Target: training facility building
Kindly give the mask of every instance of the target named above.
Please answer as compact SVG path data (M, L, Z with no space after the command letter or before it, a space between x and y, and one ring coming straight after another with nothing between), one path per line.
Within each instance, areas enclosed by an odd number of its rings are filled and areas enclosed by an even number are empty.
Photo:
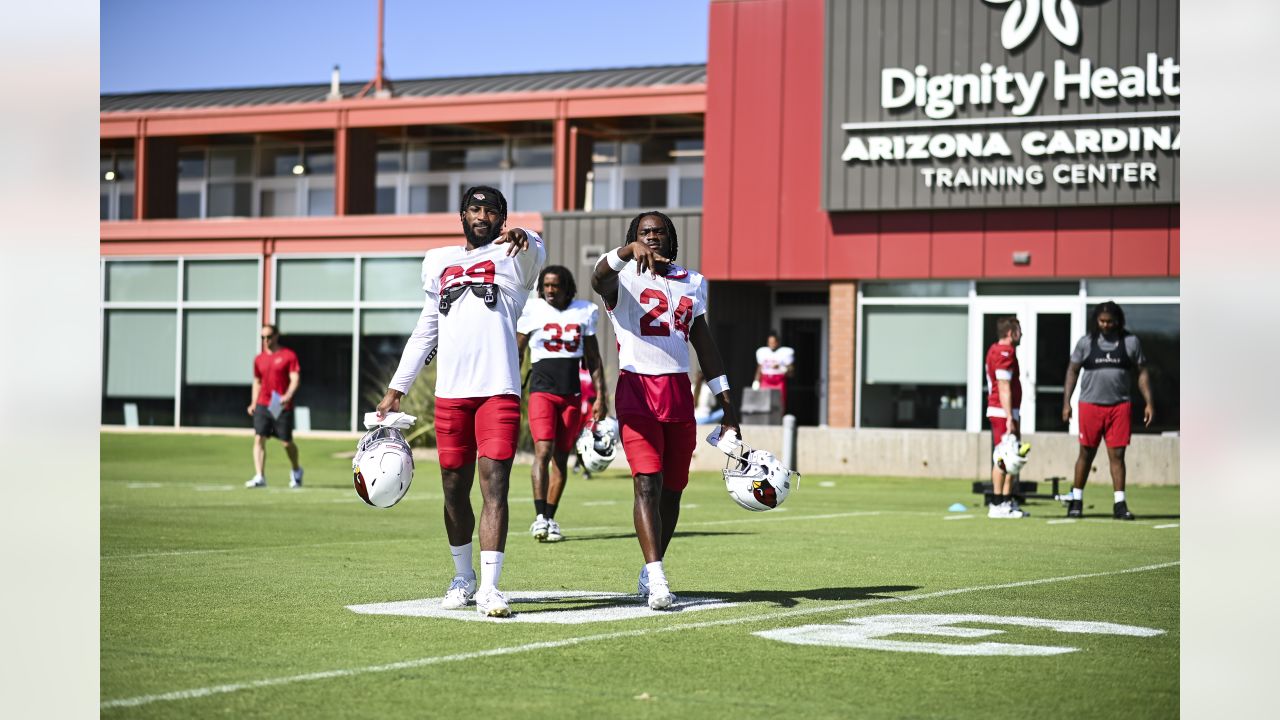
M382 388L422 305L418 271L424 250L462 241L457 212L460 189L480 183L501 187L511 203L510 222L544 232L552 261L571 268L588 296L586 275L598 254L620 243L629 219L642 209L663 209L677 222L681 261L711 279L711 322L737 390L751 384L755 349L774 328L798 356L788 407L809 435L852 460L863 442L898 443L923 460L915 474L981 475L985 395L982 363L999 315L1020 317L1024 429L1067 453L1075 428L1060 417L1067 358L1094 304L1119 301L1150 360L1158 416L1140 440L1171 461L1139 481L1176 482L1179 417L1179 21L1177 0L1065 2L1056 14L1009 18L1011 5L976 0L712 0L708 64L395 81L390 92L360 94L361 83L113 95L101 98L102 423L243 428L259 322L275 322L303 364L299 426L349 431ZM607 322L600 341L610 368L617 366ZM940 459L963 447L963 473Z

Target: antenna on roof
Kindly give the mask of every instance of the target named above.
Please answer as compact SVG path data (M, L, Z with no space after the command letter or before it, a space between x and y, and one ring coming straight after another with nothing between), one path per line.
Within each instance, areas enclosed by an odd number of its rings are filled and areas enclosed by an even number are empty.
M390 98L393 94L393 89L390 80L384 78L384 0L378 0L378 25L377 58L374 78L367 83L356 95L356 99L363 98L373 88L375 98Z

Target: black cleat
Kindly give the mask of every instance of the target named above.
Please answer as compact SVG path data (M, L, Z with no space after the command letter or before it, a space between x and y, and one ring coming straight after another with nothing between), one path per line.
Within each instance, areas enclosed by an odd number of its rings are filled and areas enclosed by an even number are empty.
M1067 518L1079 518L1082 516L1083 504L1082 500L1073 499L1069 500L1067 514Z
M1114 504L1113 511L1113 518L1119 520L1135 520L1135 516L1128 510L1126 501L1119 501Z

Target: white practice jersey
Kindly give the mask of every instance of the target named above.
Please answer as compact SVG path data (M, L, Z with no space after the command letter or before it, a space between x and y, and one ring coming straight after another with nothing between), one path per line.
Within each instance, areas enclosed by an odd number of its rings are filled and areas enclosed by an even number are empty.
M464 245L428 250L423 262L422 278L426 299L423 312L402 356L397 372L389 387L407 393L419 371L438 348L436 396L444 398L486 397L506 394L519 395L521 383L515 336L516 326L546 258L545 247L538 233L525 229L529 237L529 248L513 257L507 257L508 244L491 244L469 251ZM483 298L468 290L453 301L447 314L439 313L440 293L457 286L493 282L499 289L494 307L487 307Z
M636 272L636 265L633 259L618 273L618 305L609 311L619 344L619 366L621 370L647 375L661 375L688 371L690 366L688 340L693 321L707 312L707 283L701 274L672 263L664 276Z
M772 351L768 346L762 346L756 350L757 363L761 368L761 373L765 375L782 375L786 373L787 368L794 363L794 351L791 347L781 346Z
M583 354L583 336L595 336L598 312L597 305L581 299L574 299L565 310L560 311L542 298L532 298L525 307L517 325L517 333L527 335L533 363L548 359L567 358L581 358Z

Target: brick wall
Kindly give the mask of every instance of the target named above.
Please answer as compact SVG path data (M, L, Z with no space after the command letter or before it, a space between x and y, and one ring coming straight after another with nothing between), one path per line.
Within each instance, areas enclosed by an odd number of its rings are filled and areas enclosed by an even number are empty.
M854 423L855 393L855 361L856 294L857 288L856 282L834 282L830 284L829 301L829 347L827 392L828 396L828 411L827 424L832 427L852 427Z

